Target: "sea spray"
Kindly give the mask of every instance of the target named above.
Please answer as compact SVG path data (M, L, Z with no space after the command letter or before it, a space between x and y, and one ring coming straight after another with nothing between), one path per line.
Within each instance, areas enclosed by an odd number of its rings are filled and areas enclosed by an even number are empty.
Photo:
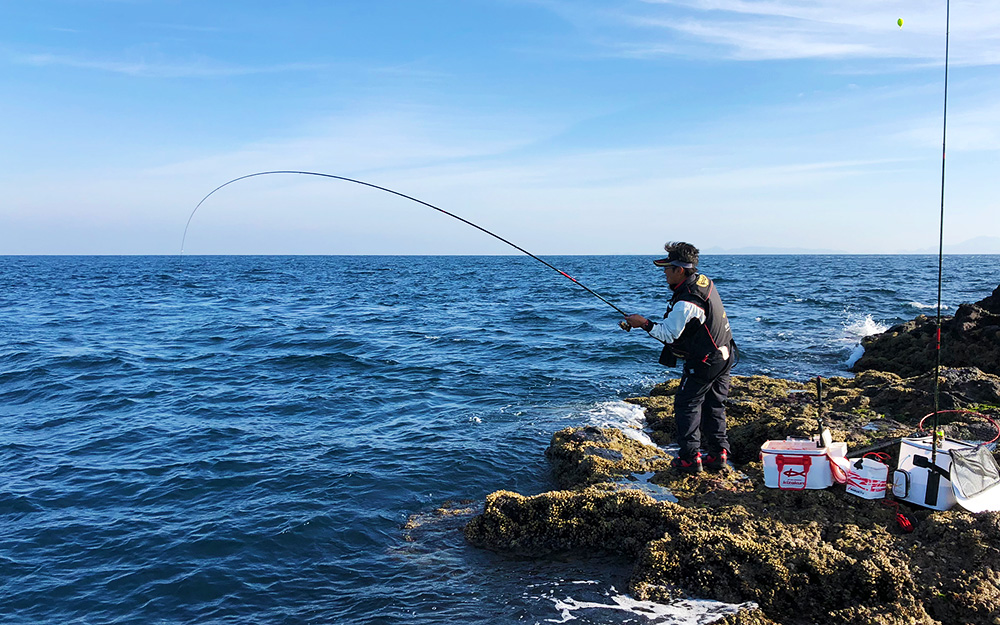
M889 326L881 321L876 321L871 314L866 314L862 316L854 313L848 313L847 317L842 324L844 332L846 338L858 341L862 338L875 334L881 333L887 330Z
M876 321L871 314L861 315L847 311L845 319L842 324L844 336L844 340L853 343L850 354L845 362L846 368L851 368L864 355L864 348L861 343L861 339L868 336L884 332L890 327L882 322Z
M912 301L908 303L909 307L919 310L936 310L938 305L934 304L924 304L916 301ZM946 305L942 305L941 308L943 310L949 310L950 306Z
M656 446L645 431L646 424L644 411L640 406L617 400L600 403L584 413L584 420L587 425L602 428L616 428L623 432L630 438L644 444L655 447Z

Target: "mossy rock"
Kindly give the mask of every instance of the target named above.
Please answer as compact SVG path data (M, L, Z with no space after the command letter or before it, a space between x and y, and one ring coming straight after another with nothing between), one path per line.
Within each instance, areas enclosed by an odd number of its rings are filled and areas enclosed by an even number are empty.
M545 452L552 465L555 478L564 489L620 479L633 473L655 471L657 460L665 462L669 456L663 451L630 438L623 431L613 428L582 427L560 430L553 435L550 445Z
M664 533L680 510L676 504L657 501L638 490L625 490L614 492L589 489L582 491L554 491L531 497L507 491L497 491L487 497L483 514L473 519L465 528L465 536L473 545L520 555L537 555L577 550L596 550L634 555L651 540Z
M834 624L989 623L1000 611L1000 552L1000 515L989 513L976 515L955 511L918 513L916 532L907 535L893 528L890 511L878 502L863 501L833 490L789 492L767 490L738 493L715 491L703 501L680 504L658 501L639 491L589 489L572 491L557 491L529 497L501 490L488 496L483 513L465 527L466 536L473 545L515 554L536 556L567 551L612 553L637 558L629 590L638 599L665 601L691 595L735 603L756 602L759 608L729 618L728 623Z
M678 500L682 502L714 492L720 491L734 493L741 493L754 490L755 486L752 479L744 473L740 471L711 472L707 471L695 474L686 474L672 468L664 468L664 470L657 471L650 481L669 490Z
M816 522L789 523L754 513L740 505L715 511L708 523L693 521L681 532L650 542L637 562L632 588L638 597L653 599L646 590L665 580L669 580L698 596L729 602L755 601L769 617L785 622L791 617L800 622L816 622L830 612L860 605L877 606L896 603L913 596L915 588L905 558L897 557L886 549L892 539L886 532L847 524L825 527Z

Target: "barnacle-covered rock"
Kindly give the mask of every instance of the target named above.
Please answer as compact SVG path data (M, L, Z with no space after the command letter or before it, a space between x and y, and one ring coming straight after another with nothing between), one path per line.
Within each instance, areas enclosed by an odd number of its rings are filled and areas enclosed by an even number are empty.
M675 518L682 512L677 504L657 501L644 493L634 490L607 491L589 489L581 491L554 491L530 497L507 491L497 491L487 497L483 514L473 519L465 528L466 538L476 546L522 555L536 555L573 550L599 550L634 555L650 541L671 528L676 529Z
M724 623L796 625L810 623L901 625L905 623L989 623L1000 610L1000 514L917 511L916 532L905 535L892 523L893 512L878 502L853 498L831 490L790 493L760 488L748 492L714 491L710 502L660 502L639 491L590 489L550 492L530 497L501 490L487 497L484 511L467 525L464 533L473 545L509 553L535 556L568 551L612 553L636 559L629 591L639 599L665 601L691 595L735 603L754 602L760 607L728 618Z
M665 466L669 459L666 453L659 449L629 437L623 431L613 428L588 427L568 428L555 433L545 453L552 465L557 482L565 488L618 480L633 473L654 471L660 465Z

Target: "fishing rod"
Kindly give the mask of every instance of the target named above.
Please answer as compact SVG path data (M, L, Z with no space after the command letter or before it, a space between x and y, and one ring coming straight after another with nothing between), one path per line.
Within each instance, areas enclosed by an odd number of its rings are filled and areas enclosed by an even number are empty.
M615 310L624 317L629 316L626 312L565 272L521 247L506 239L462 217L429 203L409 195L375 184L342 176L308 171L281 170L252 173L235 178L217 187L209 193L197 204L187 220L182 238L180 254L183 255L187 232L193 218L197 211L208 198L230 184L253 177L280 174L305 175L333 179L362 185L395 195L428 207L473 227L493 237L523 253L563 276ZM618 326L628 330L628 324L623 320Z
M934 379L934 429L932 437L932 455L931 462L936 463L937 448L939 443L939 419L940 407L939 402L940 388L939 375L941 364L941 324L943 265L943 239L945 196L945 179L947 120L948 73L950 30L950 0L946 4L946 37L944 77L944 99L943 112L941 178L938 268L937 295L936 336L936 359Z

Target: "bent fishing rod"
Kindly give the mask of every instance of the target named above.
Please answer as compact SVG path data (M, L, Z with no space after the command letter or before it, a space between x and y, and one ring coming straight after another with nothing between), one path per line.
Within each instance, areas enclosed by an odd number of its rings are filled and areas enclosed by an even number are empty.
M308 171L282 170L273 170L249 174L235 178L217 187L200 200L190 215L185 226L181 244L181 255L183 255L187 232L193 218L202 204L218 191L234 183L250 178L259 176L283 174L315 176L348 182L372 188L395 195L428 207L473 227L497 239L539 262L563 276L615 310L624 317L629 316L626 312L565 272L514 243L462 217L429 203L412 196L375 184L342 176ZM623 321L618 325L627 331L631 328Z

